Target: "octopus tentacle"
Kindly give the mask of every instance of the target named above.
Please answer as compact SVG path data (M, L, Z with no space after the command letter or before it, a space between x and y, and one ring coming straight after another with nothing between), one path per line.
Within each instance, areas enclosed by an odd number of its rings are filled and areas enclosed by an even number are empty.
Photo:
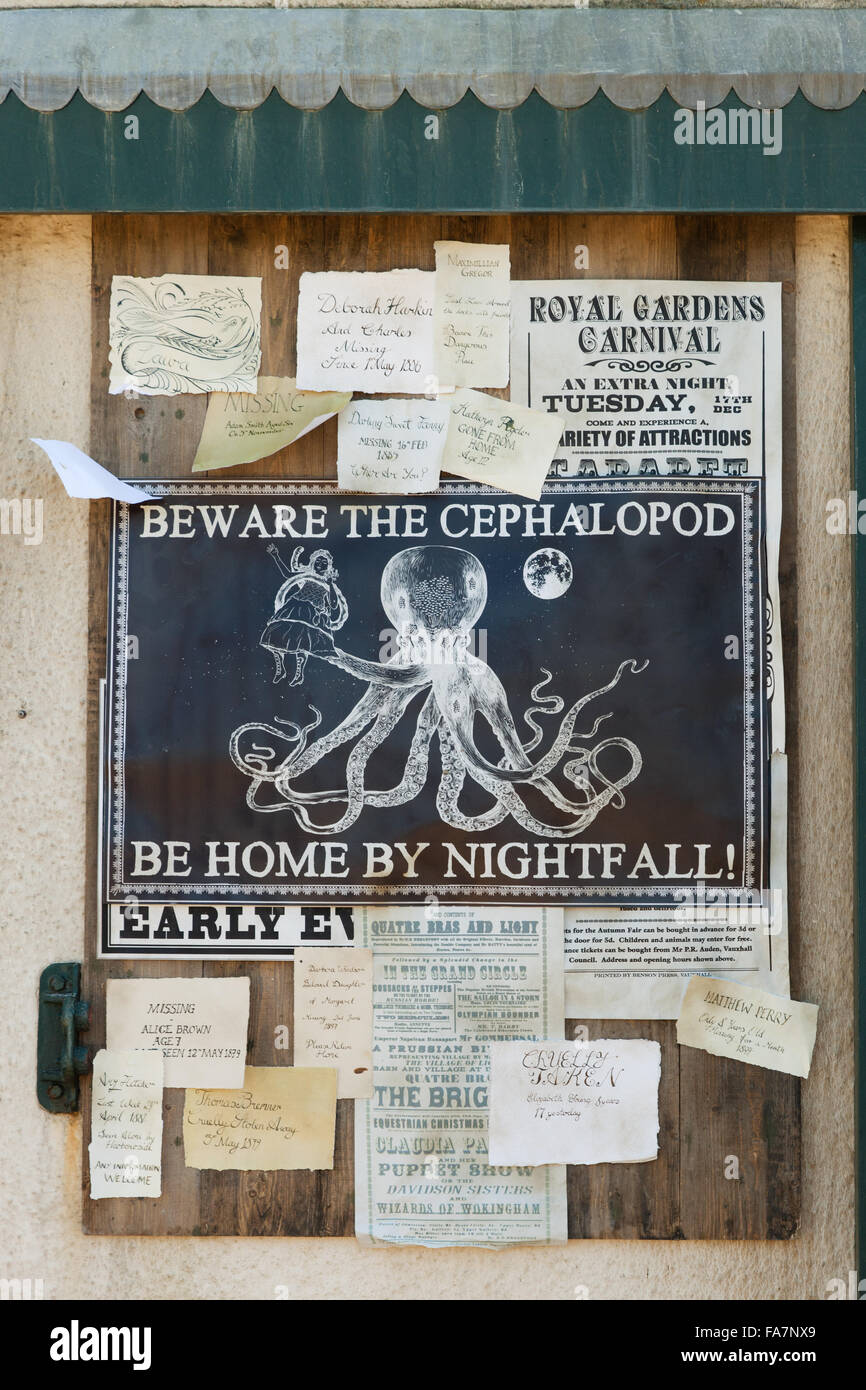
M294 767L287 768L276 785L284 801L284 805L291 809L304 829L318 833L338 833L355 823L362 811L365 803L365 788L364 781L367 762L374 751L387 737L399 720L415 692L410 690L389 692L380 702L373 724L354 746L347 761L345 790L340 792L318 793L301 793L291 786L291 777L296 775ZM310 819L306 806L313 797L319 802L326 800L346 800L346 808L342 816L327 824L316 824Z
M391 789L365 791L365 804L379 807L402 805L414 799L426 780L428 769L428 749L440 717L430 694L421 710L403 776L399 784ZM348 788L303 792L291 787L291 805L304 806L337 801L347 801L349 796ZM279 801L265 805L256 801L256 793L263 779L259 778L248 790L247 803L254 810L276 812L288 809L290 802L284 797ZM310 822L308 828L314 828Z
M231 735L229 749L232 760L240 770L251 776L258 776L261 781L274 781L279 773L279 768L268 769L268 760L276 756L275 749L253 745L249 753L241 754L239 746L241 738L248 732L260 736L264 733L296 744L295 755L305 748L309 731L321 724L321 713L311 705L315 718L303 727L292 721L281 720L277 717L276 722L283 724L284 728L277 728L273 725L261 722L250 722L238 727Z
M429 762L429 747L434 734L441 723L441 717L432 692L428 692L425 702L421 709L401 782L389 791L369 791L366 796L366 804L379 807L402 805L412 800L419 794L427 778Z
M540 743L543 737L543 731L535 718L536 715L552 715L561 713L564 707L564 700L559 696L553 695L543 696L539 693L552 679L552 673L546 668L541 667L544 678L531 689L531 699L533 703L523 716L524 721L533 731L533 737L523 744L524 753L529 753Z
M628 739L610 739L598 747L616 745L628 749L632 759L632 766L626 774L615 782L611 782L601 774L597 774L605 784L604 790L596 794L582 806L567 802L564 798L554 804L563 804L576 813L573 820L563 825L550 824L539 819L529 810L515 786L497 782L483 771L470 768L470 775L484 788L499 798L506 809L523 828L537 835L558 839L571 838L591 824L601 810L609 804L624 804L621 788L634 780L642 766L642 758L636 746ZM541 788L549 798L552 785L548 783Z
M566 713L550 751L533 765L518 740L501 684L491 671L471 666L448 674L435 685L445 725L468 772L476 782L497 799L496 813L510 814L525 830L558 839L571 837L586 828L606 805L624 806L623 788L633 781L643 765L638 746L624 738L608 738L594 748L581 747L574 740L593 737L607 715L598 716L588 736L574 733L578 717L589 701L613 689L626 669L643 670L632 660L626 660L606 686L581 698ZM477 750L472 733L472 715L483 713L504 749L499 765L495 766ZM533 785L551 804L571 818L564 824L551 824L530 811L516 784ZM629 755L629 767L620 777L610 778L598 765L604 750L614 747L624 750ZM561 770L579 796L567 795L550 780L550 774L570 753L575 755ZM439 810L446 809L444 796Z
M328 752L348 741L363 730L375 717L378 706L381 702L381 694L368 690L347 717L334 729L307 748L306 737L310 729L317 727L321 720L320 712L312 707L316 718L301 729L301 737L293 738L282 729L277 729L273 725L249 723L235 730L230 741L230 754L235 765L252 779L246 795L246 804L253 810L263 812L276 812L284 810L287 804L284 798L268 804L260 803L257 798L260 787L267 783L276 784L277 790L281 792L280 784L288 775L297 776L318 762ZM239 746L241 737L248 732L259 734L266 732L296 744L283 761L272 768L268 767L263 756L272 750L253 747L252 752L242 753ZM311 800L332 800L328 793L307 793Z
M442 773L436 799L437 810L447 824L469 831L485 830L499 824L508 814L507 808L503 805L498 793L494 793L495 799L494 805L485 812L472 816L460 810L458 802L466 777L466 769L450 735L443 725L440 729L440 744L442 760Z
M484 608L487 594L486 574L478 558L455 547L422 546L399 552L384 568L381 589L383 609L401 634L400 653L386 662L361 659L333 645L312 654L367 684L362 697L339 725L310 743L309 734L322 721L319 712L306 726L277 718L273 724L244 724L231 737L232 762L251 779L246 802L252 809L270 812L290 810L301 827L313 834L334 834L356 823L365 806L401 806L417 797L429 776L429 752L434 733L439 735L442 771L435 804L443 821L470 831L486 830L510 816L522 827L540 836L566 840L586 828L605 806L623 807L623 791L640 773L643 759L637 746L626 738L608 738L594 745L597 732L610 713L597 715L589 732L578 732L578 722L587 705L613 690L626 670L637 673L646 667L631 659L623 661L608 684L579 698L566 712L562 697L543 693L553 678L544 667L522 718L530 733L522 741L501 680L491 668L468 650L468 634ZM420 710L400 780L390 788L367 787L367 764L423 689L429 688ZM302 792L296 782L328 755L349 744L344 787ZM493 802L486 811L471 816L458 806L468 776L489 794ZM484 718L502 753L488 758L477 748L474 733L477 716ZM613 777L599 765L610 748L628 756L628 769ZM531 760L545 736L540 715L560 717L548 752ZM338 802L341 813L324 825L311 819L312 806ZM566 823L553 825L531 807L547 804ZM274 804L260 805L257 798L265 784L274 787ZM437 655L419 661L419 634ZM277 748L289 744L282 761Z
M409 686L419 688L430 683L431 677L429 664L421 663L398 665L376 662L356 657L335 646L332 652L314 653L321 659L339 667L359 679L368 681L372 684L394 688L401 688Z
M615 737L602 741L590 750L582 750L587 754L576 763L566 763L563 768L564 775L573 781L577 770L585 766L589 768L592 775L613 793L608 800L617 809L621 809L626 802L621 790L635 780L642 768L642 756L639 749L632 741L622 737ZM632 760L632 765L629 771L614 781L610 781L598 766L598 756L606 748L611 746L626 749Z
M470 689L458 692L464 696L455 709L448 695L454 680L446 682L440 703L445 721L470 770L504 783L535 782L544 778L557 767L565 755L575 750L571 745L578 716L590 701L610 692L618 683L625 669L638 673L646 668L646 662L639 666L634 659L623 660L612 679L607 685L585 695L573 704L563 719L556 737L546 755L533 765L518 738L501 684L488 667L474 659L463 668L454 668L471 674L466 682ZM483 712L503 746L507 766L495 766L479 752L472 737L471 716L475 712Z
M343 721L308 747L289 756L278 771L277 784L298 776L312 768L327 754L348 741L363 730L365 726L375 719L387 695L380 691L368 689L352 710Z

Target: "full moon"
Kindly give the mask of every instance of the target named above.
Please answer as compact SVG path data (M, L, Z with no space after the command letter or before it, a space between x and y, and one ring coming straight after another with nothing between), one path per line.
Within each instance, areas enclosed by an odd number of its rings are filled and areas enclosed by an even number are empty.
M562 596L570 587L573 577L572 563L563 552L554 548L543 548L532 553L527 559L523 568L523 579L528 591L543 600L551 600Z

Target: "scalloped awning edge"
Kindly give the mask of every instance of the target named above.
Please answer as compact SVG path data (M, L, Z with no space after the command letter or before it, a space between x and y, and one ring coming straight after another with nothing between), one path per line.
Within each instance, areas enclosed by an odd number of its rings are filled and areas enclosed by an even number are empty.
M11 91L28 107L43 112L58 111L79 91L92 106L105 111L123 111L143 92L159 107L181 112L196 104L207 90L225 106L240 110L256 109L274 90L292 107L313 111L326 106L340 89L352 104L367 110L385 110L405 92L426 109L455 106L470 90L487 107L505 110L520 106L534 90L552 106L569 110L586 104L600 89L618 107L634 111L652 105L666 89L679 106L718 105L732 89L748 107L782 107L799 91L816 107L838 111L858 100L866 81L866 24L865 10L466 10L147 8L79 8L0 11L0 101Z

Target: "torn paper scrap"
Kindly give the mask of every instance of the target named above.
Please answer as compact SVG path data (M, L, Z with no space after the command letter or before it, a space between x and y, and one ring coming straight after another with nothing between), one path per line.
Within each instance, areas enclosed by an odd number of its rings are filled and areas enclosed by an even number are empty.
M561 435L561 420L558 416L537 411L466 388L461 388L451 399L451 416L442 464L444 471L538 500Z
M247 1067L242 1090L187 1089L182 1127L186 1167L219 1170L321 1170L334 1168L337 1074L335 1068L285 1067Z
M131 503L157 501L163 494L158 491L147 491L124 482L75 446L63 441L39 439L34 437L31 441L39 446L48 456L70 497L81 499L109 498Z
M319 948L295 950L294 959L294 1065L304 1067L332 1067L337 1069L337 1098L370 1098L373 1094L372 1032L373 1024L373 952L365 948L337 948L324 952Z
M222 978L109 979L106 987L106 1028L109 1049L160 1048L165 1060L165 1087L207 1086L228 1088L243 1086L249 1017L250 979L246 976Z
M297 324L297 383L302 389L364 392L368 394L396 393L425 394L435 386L433 331L435 274L411 268L382 272L305 272L300 276Z
M509 378L510 327L510 246L443 241L434 243L436 270L434 325L436 371L439 378L456 386L499 388L507 386Z
M161 1052L102 1049L94 1058L91 1103L91 1139L88 1147L90 1167L90 1194L93 1199L112 1197L159 1197L161 1193L162 1104L163 1094L163 1058Z
M809 1073L817 1026L818 1006L773 995L764 991L713 977L695 976L689 982L677 1022L677 1040L680 1045L698 1048L714 1055L805 1078Z
M450 407L447 400L427 401L389 399L353 401L338 417L338 486L346 490L401 494L435 491L439 484L440 467L450 419Z
M645 1039L602 1039L586 1043L557 1041L493 1043L491 1051L490 1165L569 1163L578 1164L647 1162L656 1159L658 1151L658 1096L661 1060L660 1044Z
M174 395L184 393L256 391L261 358L261 277L230 277L199 275L165 275L151 278L114 276L112 280L109 327L111 368L108 392L114 395L129 389L144 395Z
M343 409L352 398L348 392L311 392L299 390L293 377L259 377L256 392L213 392L210 397L203 429L191 472L222 469L256 461L269 456L295 442Z

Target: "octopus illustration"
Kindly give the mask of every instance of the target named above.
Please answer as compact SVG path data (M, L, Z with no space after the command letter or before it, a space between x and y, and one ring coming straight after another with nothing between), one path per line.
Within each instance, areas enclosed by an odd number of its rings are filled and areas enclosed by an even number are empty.
M597 715L588 731L580 732L577 724L587 705L612 691L626 671L641 672L647 664L625 659L606 685L581 697L564 713L548 750L533 760L530 756L545 739L536 716L562 715L565 702L558 696L540 694L552 677L544 668L523 718L531 734L521 740L501 681L488 664L470 651L471 635L487 601L487 575L477 556L457 547L430 545L402 550L389 560L381 577L381 603L397 635L397 651L384 662L362 659L334 645L310 654L346 671L368 686L356 705L334 729L310 740L322 717L312 705L313 719L304 725L277 718L274 723L245 723L230 738L230 755L236 767L251 779L246 803L257 812L292 812L301 828L313 834L340 833L357 822L365 807L396 807L412 802L428 780L430 743L438 736L441 768L436 807L444 823L469 831L489 830L510 816L524 829L544 838L569 839L587 828L605 806L623 807L623 789L639 775L643 761L637 745L622 736L593 741L607 714ZM387 789L368 786L367 764L419 695L423 695L400 783ZM347 748L345 784L330 790L305 791L297 785L300 778L333 751ZM467 777L491 796L490 806L472 815L459 805ZM502 751L496 763L478 747L474 732L479 719L487 723ZM330 805L340 812L331 820L316 819L316 808ZM628 764L614 776L610 767L610 752L617 749L616 762ZM534 811L526 800L531 788L537 804ZM555 772L568 791L551 780ZM555 810L556 820L540 819Z
M166 279L154 282L122 277L115 286L113 295L112 360L118 362L129 382L142 392L152 394L197 391L249 389L250 377L255 378L260 362L260 335L257 317L240 288L230 285L191 291L188 285Z

